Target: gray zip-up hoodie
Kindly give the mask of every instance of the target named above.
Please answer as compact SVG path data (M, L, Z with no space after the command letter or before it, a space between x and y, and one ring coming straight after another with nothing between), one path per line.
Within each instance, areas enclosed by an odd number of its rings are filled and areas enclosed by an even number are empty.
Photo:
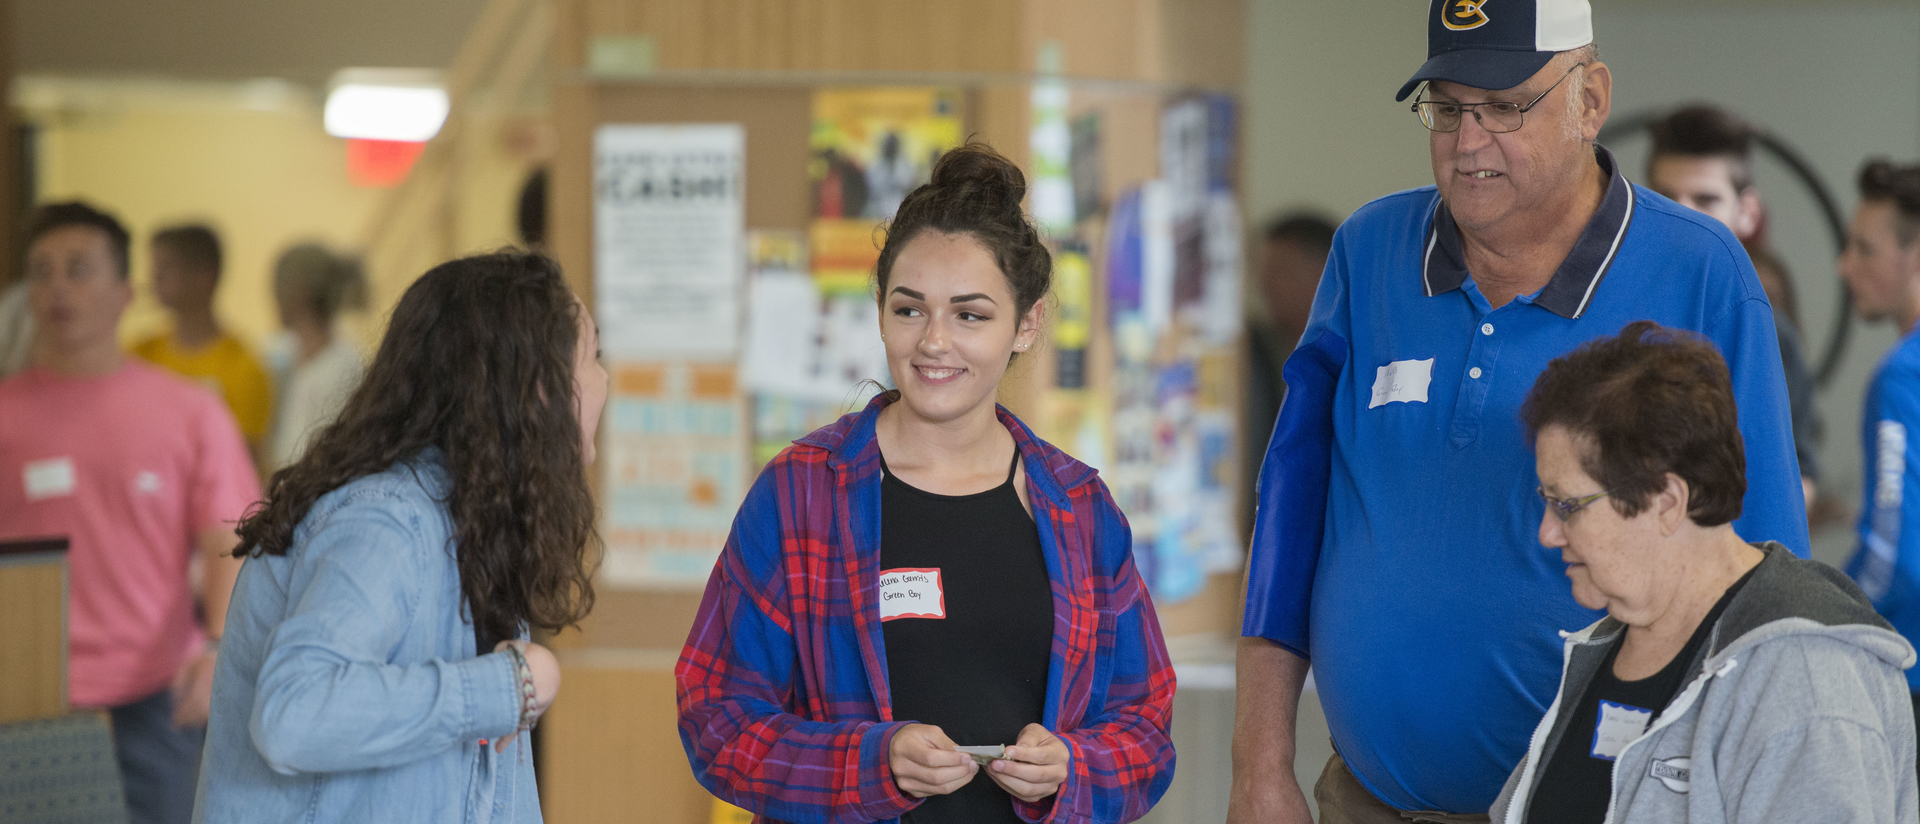
M1724 611L1689 671L1697 673L1640 737L1627 744L1615 762L1607 822L1865 822L1909 824L1920 820L1920 798L1916 791L1916 736L1911 700L1902 671L1916 662L1915 649L1882 619L1852 582L1825 564L1797 558L1777 543L1755 544L1767 555ZM1624 625L1610 617L1566 637L1562 681L1557 697L1532 736L1530 748L1490 810L1493 824L1524 823L1544 761L1567 733L1568 719Z

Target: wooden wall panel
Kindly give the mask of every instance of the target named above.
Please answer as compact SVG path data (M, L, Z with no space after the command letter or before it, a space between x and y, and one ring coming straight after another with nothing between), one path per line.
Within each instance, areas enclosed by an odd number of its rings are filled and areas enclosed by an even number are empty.
M553 824L599 824L603 822L647 822L651 824L705 824L711 819L712 797L693 779L678 734L671 656L610 650L561 652L562 686L558 698L542 721L543 753L540 768L543 817Z
M568 21L579 28L570 36L583 44L595 35L646 36L654 40L658 69L783 69L787 70L988 72L1011 70L1021 55L1022 6L1019 0L975 0L963 4L941 0L732 0L705 2L678 0L576 0L582 13ZM585 51L574 48L563 57L572 66L584 65Z
M641 591L601 588L597 590L594 611L578 628L564 631L550 639L555 648L627 648L678 652L685 642L696 615L702 595L700 591Z
M1062 50L1063 75L1114 80L1150 80L1156 78L1160 55L1149 36L1160 6L1160 0L1030 0L1025 6L1024 36L1027 44L1017 71L1035 71L1034 55L1042 42L1057 42Z
M0 269L0 288L9 284L16 272L13 262L24 258L24 250L16 248L26 216L21 213L23 205L20 193L25 172L21 165L18 125L13 106L0 107L0 260L8 263ZM0 88L12 88L16 64L14 4L0 5Z
M66 712L66 566L63 554L0 555L0 625L7 628L0 636L0 696L0 723L58 717Z
M1245 0L1180 0L1162 3L1158 23L1163 63L1159 77L1168 83L1226 90L1239 89L1244 75Z

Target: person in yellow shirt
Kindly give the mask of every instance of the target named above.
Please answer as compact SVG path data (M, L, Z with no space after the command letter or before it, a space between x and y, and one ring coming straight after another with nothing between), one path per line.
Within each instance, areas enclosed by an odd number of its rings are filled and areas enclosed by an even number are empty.
M142 341L134 347L134 354L176 374L202 384L225 401L257 455L265 437L273 405L272 386L264 369L240 342L222 329L213 314L213 299L220 280L222 265L221 245L215 232L203 225L181 225L157 231L151 241L155 295L174 318L173 331Z

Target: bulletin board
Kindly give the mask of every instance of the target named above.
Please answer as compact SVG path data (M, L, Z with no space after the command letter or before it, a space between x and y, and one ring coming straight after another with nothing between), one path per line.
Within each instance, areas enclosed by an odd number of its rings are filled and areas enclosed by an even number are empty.
M1119 389L1108 266L1111 206L1160 174L1160 136L1168 104L1182 96L1182 88L1140 78L1168 75L1227 87L1238 81L1237 52L1217 46L1239 4L1212 0L1182 11L1153 0L1124 0L1126 14L1106 2L989 0L966 7L909 0L877 14L871 4L826 0L778 28L716 25L698 1L684 7L619 0L562 0L552 110L560 142L552 175L551 245L574 287L591 305L594 290L593 135L609 124L737 124L744 134L744 307L752 308L756 272L794 271L776 250L796 238L810 247L821 214L820 91L837 89L934 88L952 96L962 135L986 141L1025 169L1048 164L1045 149L1036 157L1032 35L1036 32L1100 44L1068 55L1068 66L1108 80L1073 83L1049 116L1054 140L1076 148L1070 168L1050 168L1033 182L1076 208L1059 247L1056 302L1046 344L1018 359L1001 386L1000 400L1050 441L1097 464L1111 486L1117 463L1113 421ZM670 670L701 602L699 588L607 586L602 579L594 611L580 626L552 639L571 682L592 685L556 703L545 771L565 784L544 787L548 818L560 824L631 817L637 798L672 821L694 822L712 803L681 765L675 732ZM1173 310L1164 329L1134 350L1149 367L1150 436L1216 411L1229 411L1224 430L1236 427L1238 356ZM727 376L694 360L613 365L614 400L705 404L718 416L728 383L751 442L741 446L743 484L790 432L813 422L797 414L781 432L753 430L776 411L757 407L751 329L740 337L746 350ZM1158 609L1165 634L1227 636L1238 629L1239 573L1201 572ZM615 499L609 479L643 480L645 462L616 456L602 437L602 460L613 459L594 482L603 505ZM580 72L598 48L653 65L624 78ZM1173 453L1196 458L1210 447L1202 440L1146 447L1146 460ZM631 748L608 748L601 719L615 719ZM720 500L743 490L714 484L687 500ZM1222 451L1223 478L1238 479L1238 448ZM691 454L653 457L692 464ZM1136 519L1135 529L1149 535L1154 525ZM602 525L612 543L620 527Z

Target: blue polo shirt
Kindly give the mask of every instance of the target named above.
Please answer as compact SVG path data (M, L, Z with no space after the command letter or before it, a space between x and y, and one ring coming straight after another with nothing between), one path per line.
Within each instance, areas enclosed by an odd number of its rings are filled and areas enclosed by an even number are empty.
M1866 501L1858 521L1859 545L1846 570L1872 602L1874 607L1911 643L1920 638L1920 333L1908 333L1887 356L1870 384L1862 410ZM1920 666L1905 671L1911 689L1920 693Z
M1339 229L1302 343L1283 370L1289 390L1262 468L1243 635L1264 637L1310 659L1337 750L1362 783L1394 808L1464 813L1486 811L1519 758L1558 684L1563 647L1557 631L1582 628L1602 616L1575 603L1559 552L1541 547L1536 536L1542 514L1533 454L1517 412L1547 361L1641 318L1701 332L1728 358L1746 452L1748 488L1738 531L1747 540L1778 540L1804 557L1809 543L1773 317L1749 259L1722 224L1625 181L1608 151L1595 149L1609 182L1600 207L1546 287L1494 310L1467 272L1454 220L1433 186L1402 192L1366 204Z

